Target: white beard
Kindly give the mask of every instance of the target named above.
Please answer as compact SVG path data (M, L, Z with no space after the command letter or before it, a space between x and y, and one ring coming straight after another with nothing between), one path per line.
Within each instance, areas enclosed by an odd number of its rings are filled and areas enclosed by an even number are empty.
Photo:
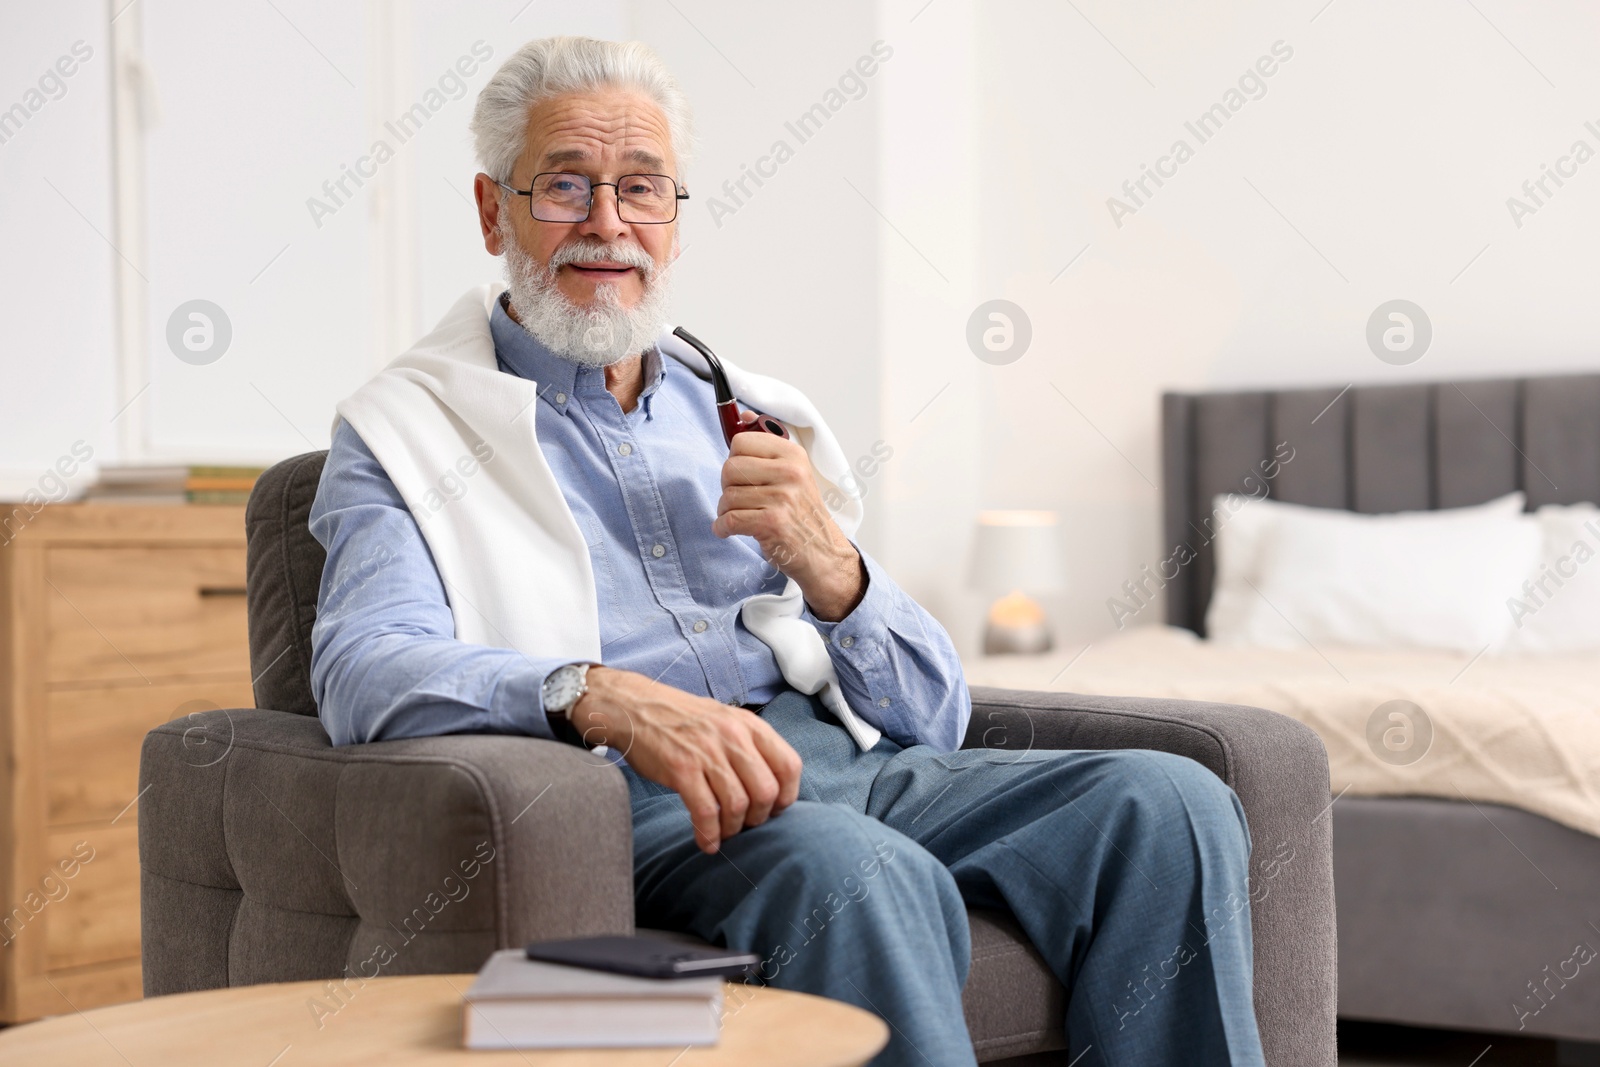
M500 233L504 242L509 303L525 331L558 357L583 366L604 367L642 353L652 347L668 322L671 296L671 269L659 267L651 256L637 245L613 245L582 237L558 248L542 266L517 243L514 232L502 222ZM556 270L565 263L608 258L637 268L644 286L640 301L631 308L621 306L619 284L605 281L596 286L594 304L588 308L575 305L556 285Z

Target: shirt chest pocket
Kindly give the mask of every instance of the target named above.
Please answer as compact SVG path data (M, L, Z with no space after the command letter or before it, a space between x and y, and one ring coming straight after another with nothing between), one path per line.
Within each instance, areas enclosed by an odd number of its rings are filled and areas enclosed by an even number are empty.
M603 526L596 515L586 512L577 516L589 553L595 584L602 646L609 645L631 633L634 627L623 609L624 595L621 585L623 577L612 558Z

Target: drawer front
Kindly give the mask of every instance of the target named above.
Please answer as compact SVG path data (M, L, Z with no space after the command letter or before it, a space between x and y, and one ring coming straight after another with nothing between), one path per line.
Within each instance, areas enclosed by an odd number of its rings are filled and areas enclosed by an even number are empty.
M58 688L47 691L46 756L47 820L51 826L81 823L134 823L138 808L130 807L137 793L140 751L145 734L158 725L200 710L254 706L248 678L233 681L189 681L146 685L141 683L81 688ZM198 764L210 762L215 756L197 750L191 760Z
M46 926L46 966L52 970L137 957L140 953L139 870L136 825L120 822L114 827L55 830L46 835L46 857L55 873L47 887L53 897L38 917ZM78 863L70 875L58 867L62 861Z
M149 681L165 677L248 672L248 643L244 592L245 554L244 546L186 546L106 547L52 547L47 554L45 599L48 606L47 683L77 683L106 680Z
M28 977L19 983L17 1006L11 1017L0 1021L11 1023L31 1021L47 1015L59 1015L142 999L142 976L140 959L133 959ZM108 1067L125 1067L125 1063L108 1047Z

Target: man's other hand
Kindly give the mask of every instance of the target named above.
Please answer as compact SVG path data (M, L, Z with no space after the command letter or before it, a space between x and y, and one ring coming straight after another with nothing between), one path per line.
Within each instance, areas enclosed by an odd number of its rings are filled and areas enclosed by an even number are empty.
M791 805L797 799L802 763L797 753L771 726L751 711L679 690L635 672L597 666L587 672L588 691L571 710L571 721L589 746L604 744L620 752L635 772L675 791L682 797L693 824L697 845L706 853L716 853L722 841L745 827L759 825Z

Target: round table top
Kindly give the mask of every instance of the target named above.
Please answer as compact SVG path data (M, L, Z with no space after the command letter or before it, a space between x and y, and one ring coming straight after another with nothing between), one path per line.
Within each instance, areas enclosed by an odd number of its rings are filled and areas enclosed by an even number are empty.
M469 1051L461 1047L462 996L476 976L470 974L383 977L341 986L319 981L245 986L157 997L58 1017L0 1031L0 1062L124 1066L154 1064L172 1067L226 1063L279 1067L306 1065L397 1064L562 1067L698 1067L759 1064L765 1067L859 1067L884 1047L889 1029L879 1017L853 1006L807 994L731 983L726 986L721 1040L716 1046L626 1049Z

